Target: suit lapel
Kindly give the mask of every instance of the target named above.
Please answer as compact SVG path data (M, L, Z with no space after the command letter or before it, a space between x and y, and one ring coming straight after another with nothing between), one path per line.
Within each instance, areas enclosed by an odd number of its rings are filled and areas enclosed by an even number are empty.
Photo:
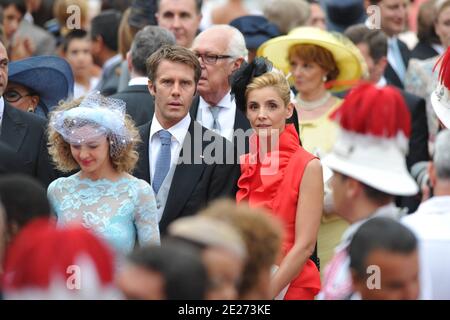
M150 169L149 162L149 139L150 135L151 121L145 124L139 128L141 139L142 141L139 154L140 155L138 168L140 172L139 178L146 180L151 185Z
M191 154L190 163L182 163L178 164L175 170L161 222L161 224L165 224L175 219L183 208L190 197L200 178L206 166L202 158L202 154L205 147L203 139L201 137L202 148L199 150L193 146L199 142L195 141L190 141L195 137L194 132L201 132L203 138L204 128L196 122L192 121L191 122L188 132L191 138L190 140L187 136L184 142L183 147L180 153L180 159L186 150L190 149Z
M197 119L197 115L199 106L199 97L200 96L196 95L193 100L189 111L192 119L195 121Z
M245 131L251 128L250 124L247 118L241 110L237 107L236 108L235 120L234 125L234 130L241 129Z
M4 141L6 143L16 152L20 149L28 130L28 126L22 119L20 115L20 111L15 109L7 103L5 101L4 106L4 114L1 131L0 137L0 141Z
M400 51L402 58L403 61L405 66L405 71L408 67L410 56L410 52L406 44L399 40L398 39L398 43Z
M404 87L403 83L402 82L393 68L390 64L389 62L388 64L385 71L385 77L388 83L393 85L399 88L403 89Z

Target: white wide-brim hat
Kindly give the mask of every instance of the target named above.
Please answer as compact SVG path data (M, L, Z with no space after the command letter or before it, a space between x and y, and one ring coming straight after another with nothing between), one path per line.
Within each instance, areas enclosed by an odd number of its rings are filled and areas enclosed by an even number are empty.
M431 103L434 111L439 119L444 125L446 128L450 128L450 93L448 89L443 85L439 84L436 88L431 95Z
M398 146L400 144L407 145L407 140L402 134L394 138L388 138L369 135L364 135L346 131L341 129L332 152L322 159L323 164L332 170L353 178L375 189L391 195L404 196L409 196L417 194L419 190L418 186L414 179L410 176L406 165L405 154Z

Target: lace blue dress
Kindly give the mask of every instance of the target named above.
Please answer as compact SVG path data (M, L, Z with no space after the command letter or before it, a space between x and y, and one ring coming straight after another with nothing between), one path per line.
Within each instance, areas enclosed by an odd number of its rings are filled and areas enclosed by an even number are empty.
M91 229L98 235L107 241L117 254L122 256L128 254L134 249L137 239L140 246L160 243L160 238L155 197L153 191L147 182L131 176L124 177L116 181L101 179L95 181L88 179L80 178L78 173L66 178L59 178L50 184L47 191L49 199L57 216L58 225L62 226L71 223L81 223L85 228Z

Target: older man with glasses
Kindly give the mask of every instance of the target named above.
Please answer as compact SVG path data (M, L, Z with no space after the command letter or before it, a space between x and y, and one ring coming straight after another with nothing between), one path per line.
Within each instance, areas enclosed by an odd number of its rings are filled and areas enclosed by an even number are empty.
M194 40L192 50L199 59L201 67L201 76L197 88L199 97L194 100L190 110L191 116L207 128L215 131L232 142L235 129L243 129L244 131L250 128L249 123L244 114L236 104L230 93L231 89L228 78L231 74L240 67L247 55L247 51L244 37L240 31L233 27L226 25L216 25L200 33Z

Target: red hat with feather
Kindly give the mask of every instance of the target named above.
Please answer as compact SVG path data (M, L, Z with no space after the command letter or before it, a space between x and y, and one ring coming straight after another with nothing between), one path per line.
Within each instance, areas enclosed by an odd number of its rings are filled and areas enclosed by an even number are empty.
M38 219L25 226L15 238L8 249L5 261L5 267L3 281L4 298L11 299L107 299L120 297L113 285L114 259L112 253L105 243L81 226L61 228L56 228L55 224L45 219Z
M438 61L435 67L440 63L439 77L439 83L436 88L431 95L431 103L436 114L439 119L446 128L450 128L450 52L448 47L445 53Z
M333 170L351 177L380 191L393 195L415 195L418 191L418 186L408 172L405 159L408 149L408 141L411 129L410 114L402 96L396 88L388 86L381 88L369 83L363 83L352 90L347 96L341 106L330 117L340 124L340 131L332 152L322 160L323 164Z

